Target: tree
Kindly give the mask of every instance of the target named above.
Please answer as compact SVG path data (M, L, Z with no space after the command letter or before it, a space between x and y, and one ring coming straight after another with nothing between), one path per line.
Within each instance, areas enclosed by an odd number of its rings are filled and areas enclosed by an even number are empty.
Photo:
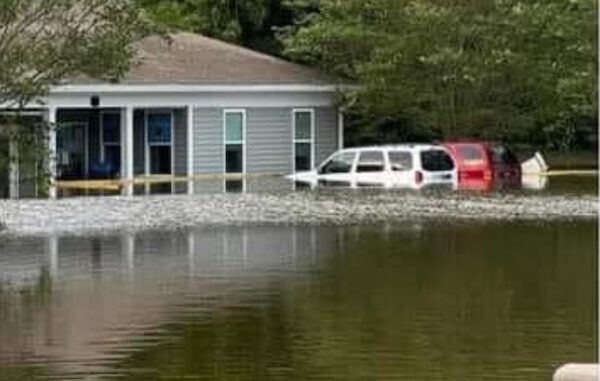
M27 104L34 103L46 94L50 86L61 83L65 79L83 76L112 81L118 80L129 68L133 58L132 42L146 31L149 25L133 4L126 0L4 0L0 4L0 107L20 110ZM21 116L17 115L1 115L0 120L0 142L10 142L26 149L20 152L21 159L32 151L38 152L41 143L39 138L47 127ZM0 172L4 172L10 161L15 161L14 156L7 159L0 158Z
M22 105L44 94L49 86L57 83L64 79L81 75L108 80L116 80L128 70L133 54L130 44L143 29L144 24L136 8L126 0L61 0L57 1L35 0L3 0L0 4L0 93L0 104Z
M597 107L595 103L596 13L594 0L370 0L321 0L319 14L314 15L307 25L283 35L286 54L291 58L310 64L357 82L361 89L358 94L360 113L376 119L411 121L434 136L445 137L475 136L516 140L531 140L552 126L573 125L577 120L595 120ZM565 133L559 133L553 140L564 139Z
M277 55L281 53L282 44L276 37L277 30L293 25L307 14L318 10L318 0L137 0L138 4L143 8L147 10L155 22L171 30L186 30L249 47L261 51Z

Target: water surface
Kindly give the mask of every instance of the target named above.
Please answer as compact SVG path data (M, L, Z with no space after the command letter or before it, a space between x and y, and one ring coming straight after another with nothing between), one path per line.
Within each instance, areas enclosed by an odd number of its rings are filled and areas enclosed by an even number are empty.
M555 367L567 362L592 362L597 358L596 325L596 222L515 223L397 224L340 227L316 226L221 228L99 236L25 237L6 239L0 244L0 379L112 379L155 380L187 379L218 380L549 380Z

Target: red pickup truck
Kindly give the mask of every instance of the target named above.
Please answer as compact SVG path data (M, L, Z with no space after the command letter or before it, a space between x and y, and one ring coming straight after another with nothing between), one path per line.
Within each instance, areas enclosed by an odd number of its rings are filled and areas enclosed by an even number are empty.
M484 142L469 141L467 142L444 142L442 145L446 147L452 156L456 164L458 172L458 179L459 189L489 190L496 187L504 188L507 187L518 187L521 183L521 167L519 162L513 153L506 145Z

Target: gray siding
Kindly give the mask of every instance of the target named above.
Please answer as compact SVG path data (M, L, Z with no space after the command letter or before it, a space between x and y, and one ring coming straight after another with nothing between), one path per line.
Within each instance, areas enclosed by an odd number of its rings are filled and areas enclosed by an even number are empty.
M257 108L255 109L247 109L246 114L247 119L246 126L246 153L247 173L290 173L292 169L292 110L288 108Z
M174 114L174 171L176 175L186 175L187 171L187 124L186 111L183 109L175 109Z
M222 109L216 108L195 108L193 117L194 123L194 173L224 173L224 158Z
M334 152L338 149L338 117L336 108L318 108L315 110L316 128L315 136L316 140L315 155L315 165L318 165Z
M257 173L282 174L293 172L292 121L292 108L247 108L246 113L246 173ZM224 173L223 109L215 108L195 108L194 113L194 173ZM338 122L337 108L315 108L315 164L319 164L338 148ZM178 147L176 152L185 160L185 148ZM186 168L184 162L181 168Z

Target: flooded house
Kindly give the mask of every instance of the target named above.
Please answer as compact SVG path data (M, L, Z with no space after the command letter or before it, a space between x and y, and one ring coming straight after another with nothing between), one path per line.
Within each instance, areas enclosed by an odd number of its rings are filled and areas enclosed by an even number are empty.
M275 175L310 169L343 145L343 117L337 104L338 86L318 71L234 45L191 33L180 33L164 37L148 37L135 44L136 56L132 69L116 84L86 78L74 78L51 88L49 94L37 104L28 105L26 112L53 126L44 140L48 145L48 159L46 165L50 179L49 196L57 197L57 185L108 177L117 180L124 194L134 194L133 179L154 176L190 179L200 175L249 174ZM22 189L19 185L22 174L18 165L9 165L0 176L0 188L5 188L4 195L16 198L38 193L37 189Z

